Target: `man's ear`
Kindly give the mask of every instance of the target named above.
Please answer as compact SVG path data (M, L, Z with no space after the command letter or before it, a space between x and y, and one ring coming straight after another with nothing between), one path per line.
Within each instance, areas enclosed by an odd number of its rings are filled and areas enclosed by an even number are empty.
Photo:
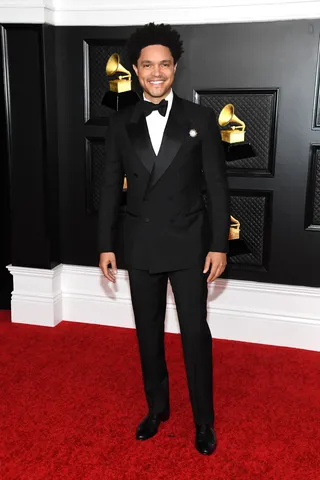
M174 74L176 71L176 67L177 69L178 61L174 66Z
M137 76L138 76L138 70L137 66L133 64L132 66Z

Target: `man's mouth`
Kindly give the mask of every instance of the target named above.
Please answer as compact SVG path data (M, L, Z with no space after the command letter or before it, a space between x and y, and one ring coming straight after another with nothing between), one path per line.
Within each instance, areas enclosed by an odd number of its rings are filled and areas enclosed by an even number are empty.
M164 80L149 80L149 83L153 85L160 85L164 83Z

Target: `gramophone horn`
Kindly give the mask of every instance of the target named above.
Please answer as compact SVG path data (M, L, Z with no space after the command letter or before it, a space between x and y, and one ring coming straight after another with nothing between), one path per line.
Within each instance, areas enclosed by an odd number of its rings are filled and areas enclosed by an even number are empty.
M120 64L120 57L118 53L113 53L110 57L106 65L106 72L108 76L112 76L116 73L122 72L127 74L131 76L131 73L124 67Z
M230 123L237 123L238 125L242 125L244 130L245 124L245 123L238 118L234 113L234 106L231 104L227 104L221 111L218 120L220 126L225 126L229 124Z

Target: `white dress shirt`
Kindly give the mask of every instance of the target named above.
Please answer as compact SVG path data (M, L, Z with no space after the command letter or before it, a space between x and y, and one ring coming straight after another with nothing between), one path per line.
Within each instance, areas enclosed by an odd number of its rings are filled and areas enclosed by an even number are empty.
M157 110L152 112L151 114L146 117L146 120L151 141L155 154L158 155L162 141L163 135L167 122L170 111L172 106L173 98L173 93L172 88L170 92L165 99L168 101L167 111L165 116L162 116ZM149 101L144 95L144 100Z

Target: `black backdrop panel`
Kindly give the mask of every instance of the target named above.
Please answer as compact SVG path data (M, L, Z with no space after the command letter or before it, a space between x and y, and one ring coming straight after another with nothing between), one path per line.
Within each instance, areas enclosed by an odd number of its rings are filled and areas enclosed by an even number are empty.
M6 60L6 90L9 94L7 100L6 119L11 188L10 197L11 229L11 260L13 265L44 268L50 268L60 262L59 247L59 228L60 222L58 206L59 198L57 141L56 128L57 122L56 113L55 48L54 27L47 25L7 25L2 28L3 47Z
M306 230L306 192L318 192L317 184L308 183L310 144L320 144L319 132L311 128L315 99L320 20L289 21L243 24L176 26L184 41L185 52L178 64L174 89L178 95L194 102L193 92L222 92L223 100L214 108L218 110L230 100L235 106L235 114L247 123L247 141L251 131L257 132L250 140L254 144L257 138L263 138L258 157L254 157L248 162L241 161L236 165L228 165L230 186L235 217L241 221L241 234L251 246L251 254L230 261L226 277L241 279L289 284L320 286L320 277L314 266L320 263L320 253L318 232ZM56 45L56 56L60 190L60 209L62 262L87 265L98 265L97 228L98 183L103 161L103 145L110 113L106 107L100 106L100 100L109 87L104 66L115 48L119 49L136 27L118 27L63 26L55 27ZM314 201L312 209L313 223L317 220L318 211ZM130 68L124 54L120 51L123 67ZM244 104L236 101L245 91ZM246 113L254 109L253 119ZM88 118L83 115L87 110Z
M310 164L308 185L307 190L306 213L306 226L308 230L318 230L320 234L320 145L312 145L311 150L311 157Z
M103 172L105 157L105 139L101 138L86 138L86 172L87 211L87 215L94 215L98 212L100 203L100 192ZM125 210L126 198L126 191L123 190L122 202L120 211Z
M263 271L267 271L268 267L269 250L270 242L270 228L271 224L270 211L270 198L271 196L269 192L261 192L247 191L239 192L231 191L231 215L240 221L240 238L244 240L251 253L231 257L228 262L240 266L251 266Z
M316 130L320 129L320 35L319 38L317 57L317 66L316 73L315 92L314 101L313 118L313 122L312 127Z
M108 107L101 104L103 98L106 92L109 91L109 78L106 74L106 62L113 53L118 53L120 56L120 63L129 71L133 72L128 60L127 52L125 46L125 40L98 40L91 39L84 41L84 72L85 118L85 122L92 123L108 124L107 118L113 111ZM134 81L134 75L132 77Z
M2 243L2 247L0 253L0 309L10 309L11 292L13 289L13 278L6 266L11 263L11 223L10 200L10 164L9 147L10 139L8 119L10 110L9 99L9 81L7 67L7 58L8 52L6 40L6 31L2 29L1 34L3 47L0 52L0 149L0 189L1 193L0 202L0 219Z
M226 104L234 104L234 112L237 117L245 123L246 127L245 140L251 144L256 152L256 156L237 160L231 162L227 162L227 166L229 175L241 175L248 176L252 175L269 176L273 175L274 170L276 131L277 105L278 89L260 90L241 90L194 91L194 98L195 102L210 108L215 112L217 120L221 111Z
M104 139L92 138L86 138L86 166L87 172L86 179L87 201L87 210L88 214L99 211L100 189L103 171L105 155L105 143Z

